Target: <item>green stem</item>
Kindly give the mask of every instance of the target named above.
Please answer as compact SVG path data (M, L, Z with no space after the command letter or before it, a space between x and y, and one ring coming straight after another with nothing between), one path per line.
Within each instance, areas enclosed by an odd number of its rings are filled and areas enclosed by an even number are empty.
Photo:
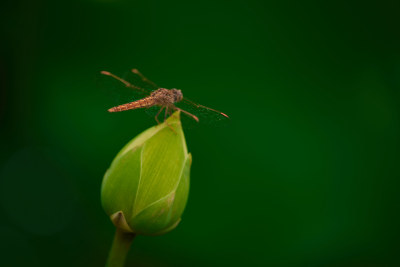
M125 259L127 255L130 248L132 242L135 236L135 234L126 232L117 227L116 230L112 246L108 257L106 266L109 267L120 267L124 266Z

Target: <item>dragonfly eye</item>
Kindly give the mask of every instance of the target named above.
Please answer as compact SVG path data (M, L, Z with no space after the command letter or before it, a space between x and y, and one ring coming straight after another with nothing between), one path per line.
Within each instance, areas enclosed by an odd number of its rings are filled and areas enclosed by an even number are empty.
M177 102L181 101L183 98L183 96L181 90L177 89L172 89L173 91L174 97L174 101Z

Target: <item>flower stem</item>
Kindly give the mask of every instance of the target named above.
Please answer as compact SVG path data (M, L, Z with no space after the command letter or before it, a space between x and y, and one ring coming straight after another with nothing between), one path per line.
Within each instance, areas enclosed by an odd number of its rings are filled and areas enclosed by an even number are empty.
M124 231L117 227L116 226L116 230L112 246L108 257L106 266L109 267L120 267L124 266L125 259L127 255L130 248L132 242L135 236L135 234L127 232Z

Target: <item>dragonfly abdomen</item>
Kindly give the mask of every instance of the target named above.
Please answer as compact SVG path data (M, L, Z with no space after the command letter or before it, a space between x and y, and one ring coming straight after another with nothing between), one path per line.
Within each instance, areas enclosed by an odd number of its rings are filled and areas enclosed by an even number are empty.
M112 112L117 112L129 110L134 109L143 108L147 108L153 106L154 106L154 100L152 97L148 97L139 100L124 104L114 107L111 108L107 111Z

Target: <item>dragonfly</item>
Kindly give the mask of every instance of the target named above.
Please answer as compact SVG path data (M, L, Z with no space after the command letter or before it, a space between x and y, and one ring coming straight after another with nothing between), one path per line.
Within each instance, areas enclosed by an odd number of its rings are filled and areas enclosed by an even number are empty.
M101 74L112 78L119 82L122 86L126 88L128 99L133 100L129 102L117 105L108 109L108 112L120 112L124 111L144 108L147 109L155 107L159 109L154 118L159 125L160 123L159 116L164 109L164 121L175 111L180 111L196 122L203 120L210 123L229 120L229 116L222 112L196 103L183 96L182 91L179 89L174 88L170 89L160 87L156 84L144 76L139 70L134 68L128 74L129 77L125 79L118 76L108 71L100 71ZM141 99L134 100L136 96Z

